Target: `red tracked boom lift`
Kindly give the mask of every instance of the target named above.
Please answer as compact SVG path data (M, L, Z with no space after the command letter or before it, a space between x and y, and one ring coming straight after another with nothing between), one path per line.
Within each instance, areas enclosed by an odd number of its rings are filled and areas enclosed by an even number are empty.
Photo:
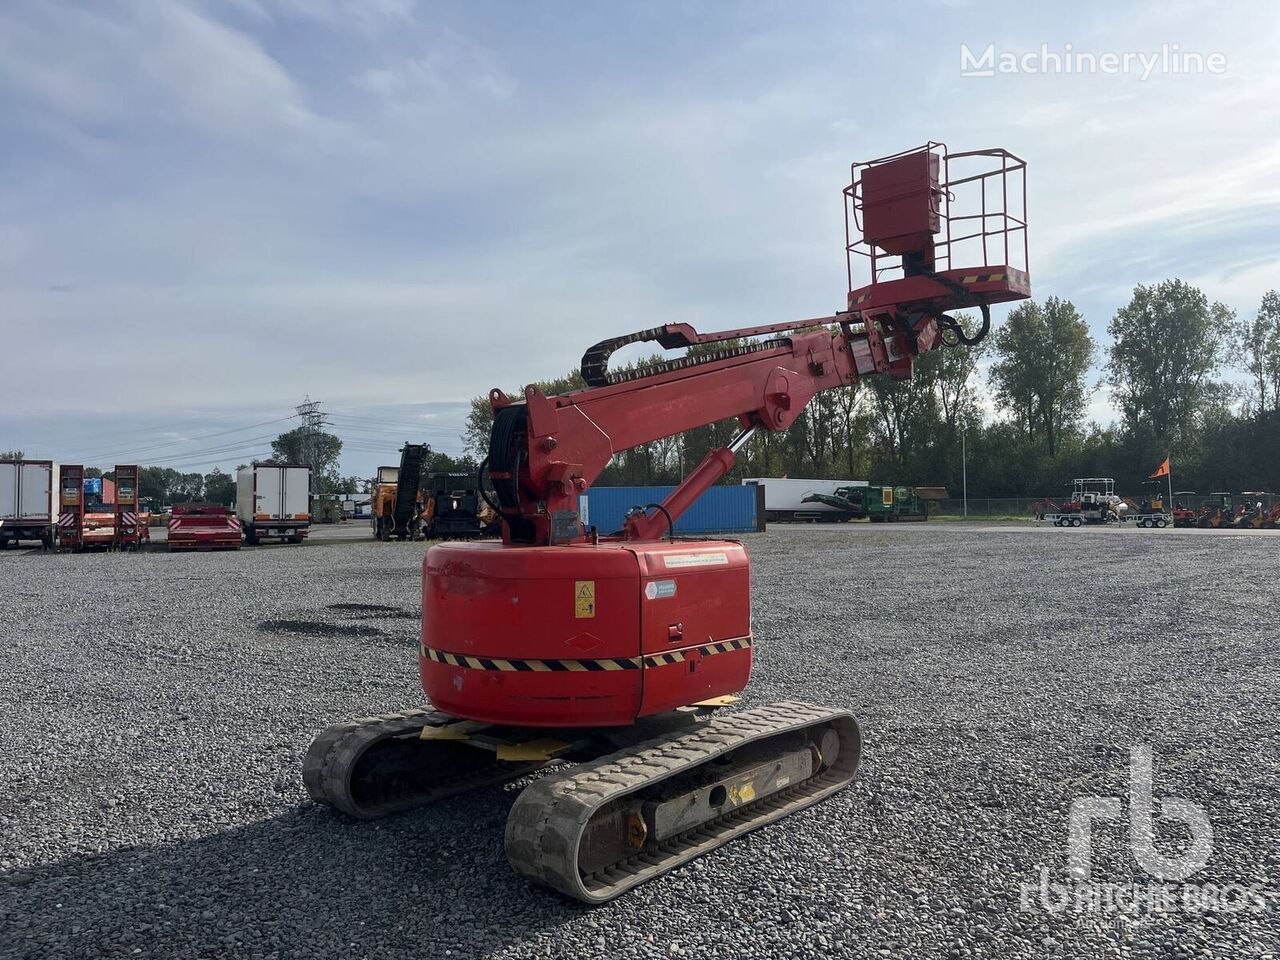
M518 399L490 391L494 420L486 465L502 519L502 543L446 543L431 547L424 560L420 679L433 708L343 722L318 734L303 771L311 797L359 818L378 817L489 783L515 779L558 759L579 764L532 783L515 802L506 827L507 858L520 874L582 901L601 903L743 833L831 795L853 779L862 746L857 722L848 710L785 702L699 721L700 710L747 687L752 665L748 558L738 541L677 540L670 533L675 519L732 467L736 454L757 430L786 430L816 394L876 373L907 379L917 354L941 347L977 343L989 328L989 304L1027 298L1025 163L1001 149L953 155L934 144L854 167L846 196L850 282L847 311L808 320L702 334L685 324L661 326L596 344L582 359L585 389L553 397L529 386ZM604 536L580 523L576 503L617 452L731 417L743 428L729 447L714 450L663 502L629 514L622 530ZM630 343L655 342L667 349L744 341L619 374L608 370L609 354ZM945 312L977 307L983 322L971 332ZM853 289L855 270L869 269L869 282Z

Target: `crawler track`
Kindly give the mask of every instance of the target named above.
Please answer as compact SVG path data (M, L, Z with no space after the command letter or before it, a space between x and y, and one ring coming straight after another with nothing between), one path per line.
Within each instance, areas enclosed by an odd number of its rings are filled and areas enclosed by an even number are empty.
M818 802L850 783L860 758L860 732L852 713L795 702L783 702L716 718L694 730L674 732L586 763L562 774L552 774L527 787L515 803L506 826L506 850L509 861L520 874L575 899L599 904L748 832ZM704 803L734 752L749 750L770 763L769 755L781 760L798 743L808 743L816 759L821 744L822 761L815 759L810 776L790 782L775 777L776 791L710 808L711 816L665 838L641 837L643 816L652 818L653 795L678 777L686 783L679 803ZM614 825L634 825L630 838L617 839ZM609 863L600 851L602 835L605 849L621 854ZM612 848L606 841L614 833Z
M438 711L414 709L395 713L354 719L325 728L312 742L304 762L303 778L310 797L358 819L374 819L422 806L473 789L518 778L546 765L540 762L500 762L488 751L459 742L420 739L424 727L443 727L459 721Z
M513 806L506 828L506 855L517 873L574 899L597 905L735 838L821 800L851 782L861 755L860 731L851 713L802 703L784 702L699 722L681 712L658 716L625 731L601 731L574 754L588 759L566 772L547 776L526 788ZM312 743L304 764L304 781L311 797L358 819L376 819L478 788L517 779L550 763L498 761L493 750L466 740L466 722L436 711L418 709L346 721L323 730ZM459 734L421 738L425 727L443 728L460 723ZM643 731L653 735L636 743L627 735Z

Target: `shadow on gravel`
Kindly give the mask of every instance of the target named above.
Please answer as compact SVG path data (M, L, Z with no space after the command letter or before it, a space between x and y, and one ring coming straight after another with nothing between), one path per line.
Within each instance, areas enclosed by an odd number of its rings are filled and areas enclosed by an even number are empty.
M337 624L318 621L283 619L258 623L258 629L265 632L299 634L308 636L329 637L387 637L386 632L376 627L356 624Z
M345 958L363 955L432 957L452 949L454 957L471 957L530 938L581 916L583 908L535 889L515 875L506 862L502 845L503 826L515 793L494 789L378 823L355 823L323 807L302 807L266 821L171 846L131 848L0 873L0 918L6 927L0 957L141 956L153 958L271 955Z
M416 620L420 618L420 613L398 606L362 603L336 603L327 605L326 609L333 611L348 618L359 618L363 616L382 619L411 619Z

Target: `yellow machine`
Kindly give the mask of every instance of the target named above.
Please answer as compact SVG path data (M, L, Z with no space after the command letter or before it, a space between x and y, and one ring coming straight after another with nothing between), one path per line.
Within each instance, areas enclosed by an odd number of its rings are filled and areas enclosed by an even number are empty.
M400 467L383 466L378 468L378 474L372 486L370 504L374 536L380 540L415 540L423 537L423 495L422 484L423 468L431 452L429 446L406 443L401 451Z
M1231 494L1224 492L1216 492L1208 495L1197 521L1197 526L1204 528L1218 528L1231 525L1233 519Z
M1246 491L1241 494L1243 502L1239 512L1233 520L1233 526L1242 529L1262 529L1269 521L1269 508L1272 495L1268 493L1259 491Z

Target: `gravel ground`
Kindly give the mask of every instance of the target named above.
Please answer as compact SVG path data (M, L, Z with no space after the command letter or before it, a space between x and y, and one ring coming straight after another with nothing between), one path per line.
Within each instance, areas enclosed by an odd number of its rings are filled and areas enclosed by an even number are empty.
M201 555L0 555L4 615L0 691L9 716L0 731L0 957L837 957L1273 957L1280 953L1280 769L1277 742L1280 536L1183 536L1171 531L1005 531L936 526L779 529L753 538L757 671L744 706L790 697L852 707L864 723L867 751L856 785L824 804L760 831L600 909L585 909L530 887L511 873L502 854L502 825L515 793L499 788L376 824L357 824L306 802L299 765L313 731L339 718L420 704L414 664L422 545L360 541ZM1073 908L1050 913L1036 891L1044 866L1051 884L1066 884L1067 808L1085 795L1128 797L1130 748L1147 743L1155 753L1155 795L1202 805L1214 828L1210 862L1185 884L1260 886L1215 911L1176 910L1120 916ZM1121 823L1094 831L1094 883L1149 886ZM1157 817L1159 849L1172 856L1188 845L1188 830Z

